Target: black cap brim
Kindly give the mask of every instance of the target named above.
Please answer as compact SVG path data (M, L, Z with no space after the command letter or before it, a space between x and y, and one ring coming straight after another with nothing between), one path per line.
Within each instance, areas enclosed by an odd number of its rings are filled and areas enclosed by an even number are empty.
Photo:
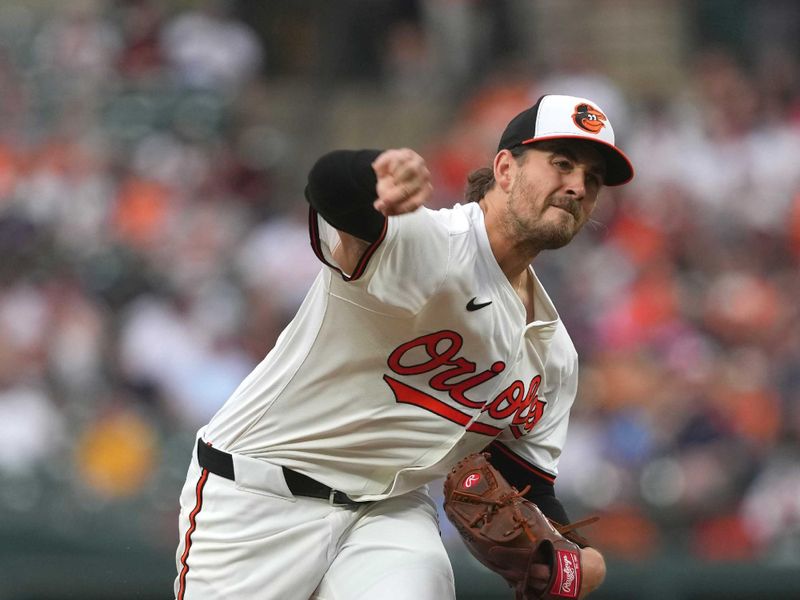
M541 141L561 139L575 139L585 141L591 144L594 144L605 160L606 166L606 171L604 185L611 187L616 186L623 185L631 181L634 176L634 170L631 162L628 158L619 148L604 141L595 139L590 139L584 136L556 135L533 138L525 141L525 144L531 144Z

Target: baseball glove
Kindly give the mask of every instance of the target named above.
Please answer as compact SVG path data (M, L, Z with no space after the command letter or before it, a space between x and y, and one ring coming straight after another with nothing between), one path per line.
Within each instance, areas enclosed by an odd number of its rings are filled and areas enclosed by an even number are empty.
M569 531L595 520L591 519L565 526L555 524L547 519L536 505L522 497L528 488L519 493L488 461L488 453L469 455L455 466L447 476L444 486L444 507L446 515L458 530L470 552L483 564L504 577L515 590L516 600L553 600L578 597L581 585L581 573L580 546L586 545L585 540Z

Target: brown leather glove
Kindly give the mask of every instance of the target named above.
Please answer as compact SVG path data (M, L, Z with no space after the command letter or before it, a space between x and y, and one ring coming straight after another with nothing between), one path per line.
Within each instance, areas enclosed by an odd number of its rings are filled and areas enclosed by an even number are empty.
M446 515L460 533L467 548L481 563L504 577L515 590L517 600L578 598L581 585L581 569L580 550L577 544L565 538L533 503L522 497L522 493L513 488L489 462L487 453L469 455L457 464L447 476L444 486L444 507ZM576 525L561 526L563 533L573 529ZM584 541L576 535L575 540ZM580 523L587 524L589 520Z

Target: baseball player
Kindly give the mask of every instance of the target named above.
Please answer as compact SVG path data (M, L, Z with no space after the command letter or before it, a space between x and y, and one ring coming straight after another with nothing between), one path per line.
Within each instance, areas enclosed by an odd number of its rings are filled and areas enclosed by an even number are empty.
M546 95L507 124L492 165L471 175L465 204L435 211L423 207L433 192L424 159L410 149L335 151L320 157L307 178L311 247L324 266L295 316L271 350L198 435L182 495L175 595L177 599L443 600L455 598L452 569L439 535L436 509L426 487L466 455L488 448L493 465L512 483L556 522L569 522L553 488L577 383L577 354L556 309L530 265L540 251L565 246L589 219L601 187L624 184L634 176L630 162L615 145L611 123L595 103L580 97ZM602 556L594 548L582 548L582 597L600 584L606 573Z

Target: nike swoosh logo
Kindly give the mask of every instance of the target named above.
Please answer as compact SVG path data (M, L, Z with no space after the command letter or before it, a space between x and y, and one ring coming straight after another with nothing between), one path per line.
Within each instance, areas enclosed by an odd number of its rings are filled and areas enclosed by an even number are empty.
M469 311L475 311L487 306L493 302L491 300L487 302L480 303L476 303L477 297L473 297L466 305L466 309Z

